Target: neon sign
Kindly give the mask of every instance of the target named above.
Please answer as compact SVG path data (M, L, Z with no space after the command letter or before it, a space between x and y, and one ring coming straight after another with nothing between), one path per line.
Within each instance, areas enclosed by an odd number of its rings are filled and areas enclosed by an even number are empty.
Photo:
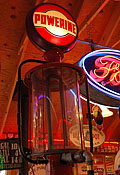
M102 50L97 50L87 54L79 61L78 65L83 68L87 75L90 85L94 87L98 90L110 96L119 100L120 100L120 51L116 50L104 49L100 49Z
M120 85L120 59L116 57L112 56L102 56L104 57L97 58L95 61L95 67L96 67L95 69L90 71L90 76L94 78L97 82L102 82L100 83L104 85L108 84L111 84L111 86L116 86Z

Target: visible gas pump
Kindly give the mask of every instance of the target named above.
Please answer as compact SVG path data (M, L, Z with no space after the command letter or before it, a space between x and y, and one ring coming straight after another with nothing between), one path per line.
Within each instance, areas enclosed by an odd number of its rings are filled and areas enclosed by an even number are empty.
M44 61L36 60L27 60L21 63L18 72L18 129L19 145L22 156L27 160L32 163L49 165L50 171L45 174L48 175L66 175L66 173L70 175L75 175L75 171L72 170L72 166L76 163L87 162L88 174L94 174L93 167L93 157L91 152L85 151L84 143L83 126L82 119L83 119L81 102L80 95L80 87L84 82L86 89L88 110L87 112L89 116L89 124L91 121L91 117L89 104L89 100L88 85L86 76L82 68L72 64L64 63L62 61L64 55L63 53L71 49L75 44L76 39L77 35L77 27L75 22L67 11L59 6L54 4L48 3L46 4L42 4L33 9L28 16L27 26L29 26L28 35L34 44L37 45L44 50ZM29 138L28 139L28 148L24 150L22 141L24 136L22 129L21 96L21 76L22 66L31 62L37 63L41 63L37 66L30 70L25 74L24 81L25 86L27 86L29 90L29 104L30 108L28 116L29 116L29 120L25 122L27 122ZM49 39L51 38L43 38L47 36L42 35L41 30L46 33L49 31L45 31L45 25L47 25L46 28L50 30L49 37L52 38L51 33L54 33L56 28L62 28L62 32L68 30L67 35L61 34L59 38L54 35L53 40ZM55 29L48 28L53 26L51 21L55 20ZM93 147L92 140L92 129L90 135L91 143L91 147ZM66 43L64 47L62 39ZM51 13L55 15L52 19ZM30 21L32 16L33 22ZM65 14L68 18L64 18ZM70 115L70 111L72 111L72 115ZM58 11L58 14L53 12ZM41 28L37 27L41 25ZM61 15L59 19L59 14ZM40 35L38 38L38 34ZM48 39L50 40L48 43ZM79 144L75 143L79 142ZM73 27L70 29L68 28Z

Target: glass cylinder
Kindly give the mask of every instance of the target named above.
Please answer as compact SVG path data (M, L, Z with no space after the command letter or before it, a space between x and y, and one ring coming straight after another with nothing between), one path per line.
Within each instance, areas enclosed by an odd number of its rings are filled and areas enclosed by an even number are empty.
M53 153L62 152L69 149L83 149L84 147L83 135L82 110L80 98L80 87L85 81L86 77L83 70L77 66L65 63L46 63L35 68L29 71L26 75L25 80L26 84L29 78L31 83L30 87L32 94L32 105L31 103L32 109L32 114L29 129L31 134L30 142L34 144L32 144L32 152L38 154L41 152Z

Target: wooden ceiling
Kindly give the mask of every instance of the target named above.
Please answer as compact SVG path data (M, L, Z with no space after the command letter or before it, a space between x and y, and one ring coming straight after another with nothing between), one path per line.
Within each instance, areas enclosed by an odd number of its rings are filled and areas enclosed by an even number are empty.
M79 61L82 56L91 51L91 48L89 44L91 40L98 45L102 46L100 47L96 46L95 49L100 49L104 46L120 50L120 0L57 0L31 0L27 1L23 0L5 0L0 2L0 65L0 133L2 138L3 133L17 133L17 101L12 99L17 81L17 72L19 65L23 60L30 59L36 59L43 60L43 52L37 49L29 40L26 34L25 22L26 16L30 9L36 5L40 3L49 2L55 3L60 5L69 11L75 19L78 25L79 33L78 37L78 41L73 49L69 52L64 55L63 63L64 62L73 64ZM105 130L106 136L109 140L120 141L120 135L118 131L120 126L120 123L117 110L113 109L114 114L112 117L106 118L104 120L103 126ZM23 74L29 69L34 65L29 65L23 69Z

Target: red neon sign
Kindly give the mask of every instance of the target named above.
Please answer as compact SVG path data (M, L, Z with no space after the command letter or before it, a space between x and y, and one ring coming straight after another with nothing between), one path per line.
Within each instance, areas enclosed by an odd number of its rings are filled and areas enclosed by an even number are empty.
M88 79L89 84L96 89L101 92L113 98L120 100L120 52L119 50L109 49L101 49L89 53L82 57L78 64L81 68L82 67L86 74ZM117 103L119 104L119 100Z
M116 86L120 85L120 59L116 57L112 56L104 56L102 57L98 57L95 61L95 67L96 67L95 69L90 71L90 76L98 82L101 82L102 85L105 85L110 84L112 86Z

